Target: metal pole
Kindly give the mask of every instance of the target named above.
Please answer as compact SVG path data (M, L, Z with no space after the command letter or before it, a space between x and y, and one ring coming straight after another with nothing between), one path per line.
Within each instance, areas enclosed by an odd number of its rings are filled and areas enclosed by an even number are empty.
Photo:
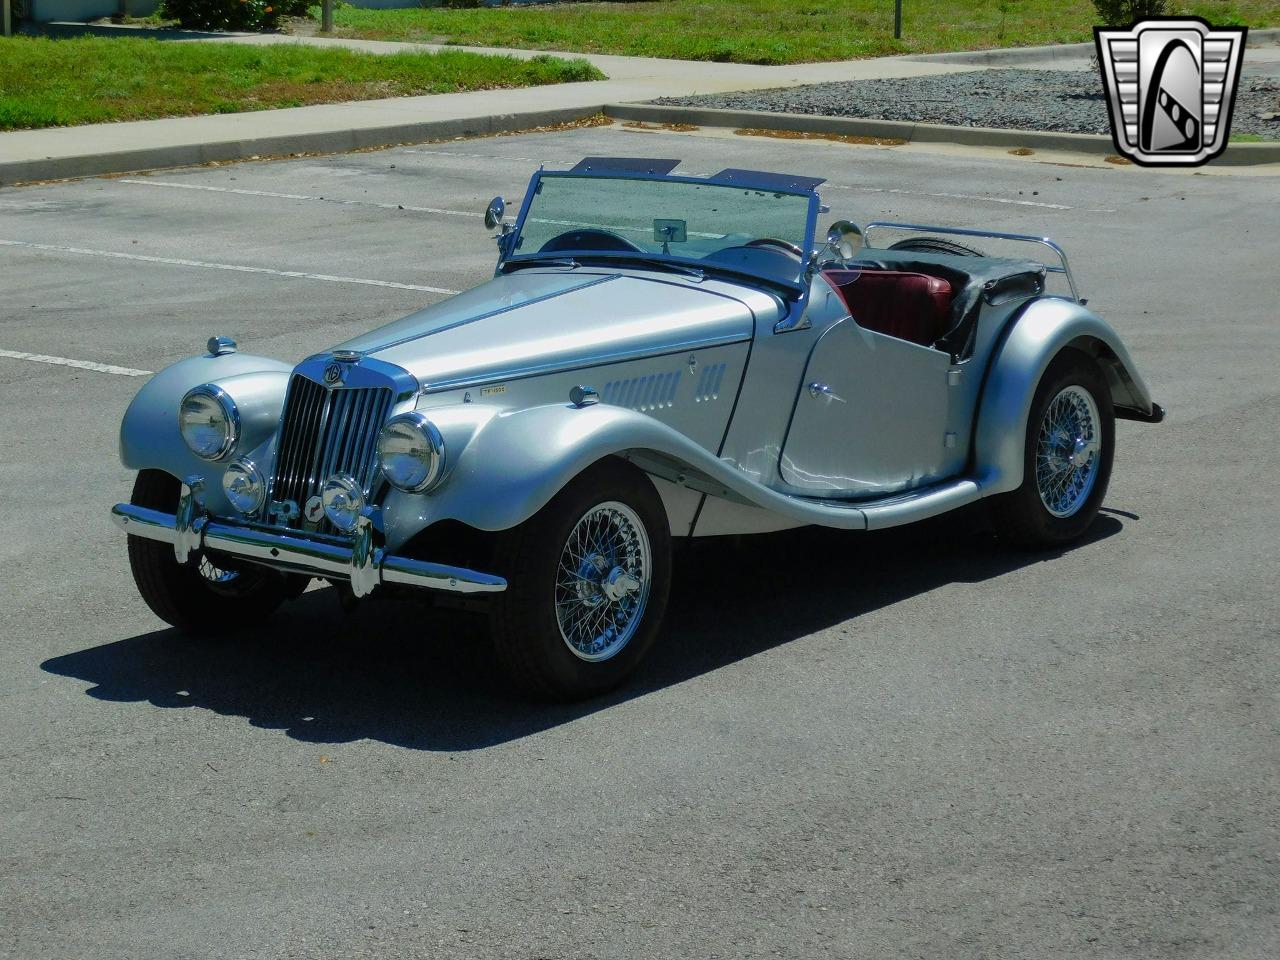
M321 32L331 33L333 29L333 0L323 0L322 5L322 13Z
M901 39L902 33L902 0L895 0L894 39Z
M11 0L2 0L3 8L2 16L3 24L3 36L8 37L12 36L12 15Z

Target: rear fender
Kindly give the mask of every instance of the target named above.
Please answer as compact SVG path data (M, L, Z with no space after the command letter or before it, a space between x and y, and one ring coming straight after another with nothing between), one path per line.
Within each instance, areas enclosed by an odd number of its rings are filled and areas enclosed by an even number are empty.
M985 495L1013 491L1022 484L1027 421L1036 389L1047 367L1064 348L1078 349L1095 358L1107 379L1117 415L1152 420L1159 411L1121 339L1107 323L1079 303L1061 297L1045 297L1030 302L1012 324L1002 344L995 350L981 397L974 433L974 474Z

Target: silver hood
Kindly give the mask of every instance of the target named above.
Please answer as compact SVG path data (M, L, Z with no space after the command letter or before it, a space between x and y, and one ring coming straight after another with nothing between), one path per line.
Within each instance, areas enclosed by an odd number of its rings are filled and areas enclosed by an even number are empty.
M520 376L745 340L752 336L756 312L777 313L776 300L751 289L716 281L686 282L680 277L654 277L606 271L577 270L548 272L527 270L497 277L478 287L339 345L396 365L412 373L426 390L442 390Z

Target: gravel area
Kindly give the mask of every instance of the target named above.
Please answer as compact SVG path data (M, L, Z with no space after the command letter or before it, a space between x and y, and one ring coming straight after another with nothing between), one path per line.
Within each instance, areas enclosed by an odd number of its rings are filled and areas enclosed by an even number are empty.
M1092 71L1000 69L927 77L813 84L786 89L748 91L714 95L658 99L656 103L733 109L922 122L967 126L1109 134L1109 123L1099 75ZM1260 70L1245 69L1237 97L1232 133L1260 135L1269 139L1280 139L1280 78L1270 63Z

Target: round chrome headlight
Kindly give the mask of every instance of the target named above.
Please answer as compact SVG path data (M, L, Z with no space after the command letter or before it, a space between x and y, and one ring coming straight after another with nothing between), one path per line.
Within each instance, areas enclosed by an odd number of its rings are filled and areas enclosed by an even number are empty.
M240 424L239 412L234 402L226 392L214 384L204 384L194 388L182 398L178 415L178 423L183 439L194 454L203 459L213 461L224 458L232 451L238 439Z
M414 411L393 417L381 430L378 442L378 460L380 468L390 484L404 491L414 493L425 492L438 483L443 474L445 462L445 444L439 430L421 413Z
M244 515L252 515L260 509L266 497L266 483L262 474L253 462L247 459L236 459L229 464L222 478L222 484L227 500L235 510Z
M328 479L323 486L320 495L325 515L334 526L344 533L349 533L354 530L365 506L363 491L357 481L348 475L340 474Z

